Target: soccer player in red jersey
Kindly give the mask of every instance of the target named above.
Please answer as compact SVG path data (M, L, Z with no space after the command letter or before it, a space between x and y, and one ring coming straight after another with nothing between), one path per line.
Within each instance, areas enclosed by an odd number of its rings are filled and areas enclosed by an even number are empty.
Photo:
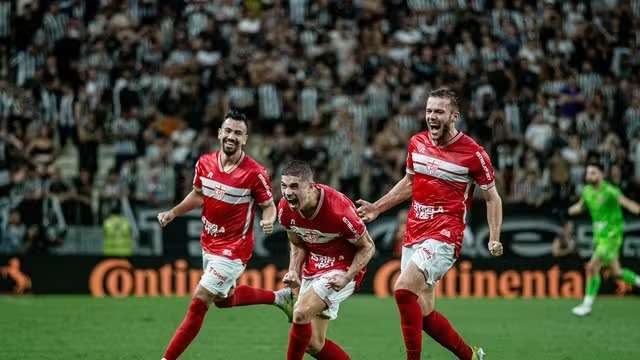
M346 352L326 337L329 321L337 317L340 304L356 290L363 278L366 265L374 254L375 248L363 222L357 215L355 205L344 195L328 186L314 183L312 171L308 164L300 161L291 161L282 170L281 186L283 198L278 205L278 221L286 229L291 248L289 269L283 280L286 285L293 288L300 287L299 296L294 308L292 326L290 330L287 360L302 360L306 352L316 359L337 360L351 359Z
M473 197L474 183L480 187L487 206L487 217L490 233L488 248L493 257L501 255L503 250L500 240L500 230L502 219L502 201L495 187L493 167L485 150L472 139L455 128L455 122L460 117L457 96L453 91L443 88L430 92L426 106L426 119L428 130L412 136L408 148L406 175L388 193L374 203L358 200L360 217L367 222L372 221L382 213L411 198L401 260L401 273L396 282L394 295L400 315L402 332L408 359L419 359L422 351L422 330L462 360L483 359L484 351L480 348L470 347L454 329L446 318L435 310L435 285L452 266L460 253L465 225L465 216Z
M221 150L202 155L196 164L192 191L176 206L168 211L158 214L158 220L162 228L170 223L174 218L201 206L203 227L200 239L203 252L203 275L195 291L187 313L182 323L176 331L162 359L174 360L181 355L199 332L207 310L212 303L219 308L258 304L275 304L291 317L293 298L291 289L286 288L277 292L243 286L235 287L236 281L243 272L253 252L253 222L256 203L261 209L260 227L264 233L271 234L276 217L276 208L273 200L270 180L264 167L246 154L243 149L247 141L247 121L244 115L233 110L226 114L218 134Z

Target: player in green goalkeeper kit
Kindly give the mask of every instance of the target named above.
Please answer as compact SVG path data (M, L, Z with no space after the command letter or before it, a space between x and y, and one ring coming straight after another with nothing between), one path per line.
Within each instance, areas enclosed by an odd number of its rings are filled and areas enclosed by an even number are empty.
M622 269L618 258L623 239L624 222L622 207L636 215L640 213L640 204L625 197L618 188L604 180L603 169L598 163L591 163L587 166L585 179L587 183L582 192L580 200L568 209L569 215L578 215L585 207L589 210L593 223L593 229L595 248L594 252L586 267L587 273L587 278L585 296L582 303L571 310L575 315L584 316L591 312L592 305L601 283L600 271L602 266L609 267L617 278L621 278L624 282L640 287L640 276L628 269Z

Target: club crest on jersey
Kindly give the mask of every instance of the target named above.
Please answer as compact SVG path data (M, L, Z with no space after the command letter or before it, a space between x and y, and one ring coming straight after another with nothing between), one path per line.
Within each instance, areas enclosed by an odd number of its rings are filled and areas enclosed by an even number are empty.
M220 200L224 198L225 193L224 189L220 188L217 188L213 189L213 198Z

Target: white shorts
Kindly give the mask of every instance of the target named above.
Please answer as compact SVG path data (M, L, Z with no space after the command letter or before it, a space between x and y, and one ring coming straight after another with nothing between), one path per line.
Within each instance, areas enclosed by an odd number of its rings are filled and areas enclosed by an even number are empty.
M298 299L302 298L303 294L311 289L327 304L327 308L320 314L324 317L333 320L337 318L340 303L347 299L347 298L355 292L355 281L353 280L344 287L339 292L327 287L328 280L333 274L340 273L344 274L346 272L339 270L334 270L313 278L304 278L302 281Z
M213 294L220 297L226 298L233 287L235 287L236 281L245 270L245 266L240 259L231 259L221 256L209 254L203 252L203 274L200 280L199 284Z
M433 287L436 282L440 280L453 265L455 262L455 249L454 245L436 240L432 239L427 239L422 242L411 246L402 248L401 267L401 272L405 271L411 260L424 274L428 286Z

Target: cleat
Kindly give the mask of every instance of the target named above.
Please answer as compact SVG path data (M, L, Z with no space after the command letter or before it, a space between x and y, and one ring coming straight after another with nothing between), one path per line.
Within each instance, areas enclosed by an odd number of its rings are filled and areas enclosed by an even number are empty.
M296 297L291 288L286 287L282 289L275 292L276 298L274 305L283 311L287 317L289 323L292 323L293 313L293 308L296 301Z
M585 316L591 313L591 307L583 304L582 304L578 306L577 306L572 309L572 313L577 316Z
M471 347L472 351L472 356L471 360L482 360L484 359L486 354L482 348L477 346L473 346Z

